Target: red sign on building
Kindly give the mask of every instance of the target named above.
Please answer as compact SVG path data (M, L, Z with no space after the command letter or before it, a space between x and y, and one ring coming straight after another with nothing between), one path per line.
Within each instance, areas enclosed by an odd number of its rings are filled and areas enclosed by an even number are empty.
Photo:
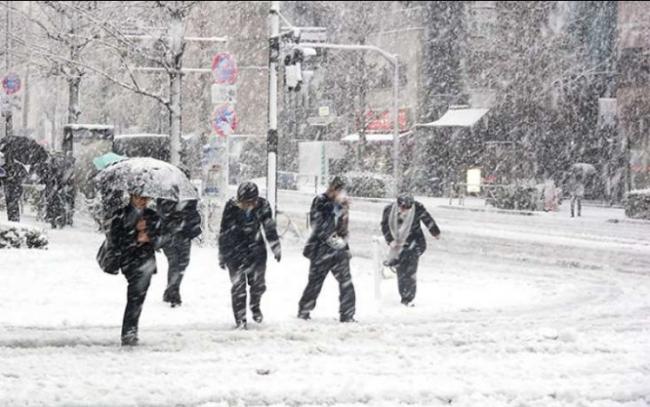
M392 132L394 127L392 114L392 110L381 111L383 112L370 111L366 113L366 132L384 133L388 133ZM399 109L398 114L398 123L400 132L409 130L408 121L408 109Z

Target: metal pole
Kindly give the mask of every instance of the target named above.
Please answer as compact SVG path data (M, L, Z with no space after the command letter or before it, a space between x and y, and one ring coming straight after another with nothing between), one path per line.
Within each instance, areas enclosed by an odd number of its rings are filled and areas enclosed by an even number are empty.
M277 65L279 60L280 48L280 40L279 1L271 1L271 6L269 12L270 27L269 50L269 69L268 102L268 119L267 148L267 198L275 217L277 210L277 162L278 140L277 113L278 92L277 85Z
M393 108L392 106L393 114L393 174L395 186L395 195L399 195L400 181L400 159L399 120L399 109L398 105L399 91L399 64L397 59L394 64L393 93Z
M10 45L9 36L9 32L11 29L11 21L10 16L9 1L7 0L5 3L6 16L5 39L5 74L9 73L10 65L10 60L9 49ZM13 132L12 128L13 126L12 108L11 103L10 96L6 94L6 101L9 106L5 118L5 136L10 136Z

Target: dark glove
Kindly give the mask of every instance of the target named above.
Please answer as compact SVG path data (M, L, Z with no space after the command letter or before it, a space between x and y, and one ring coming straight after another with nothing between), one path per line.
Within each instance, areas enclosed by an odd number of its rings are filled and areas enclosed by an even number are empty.
M224 270L226 269L226 265L225 262L220 260L219 263L219 267Z
M274 257L277 262L280 262L281 260L281 252L279 251L276 253L274 253Z

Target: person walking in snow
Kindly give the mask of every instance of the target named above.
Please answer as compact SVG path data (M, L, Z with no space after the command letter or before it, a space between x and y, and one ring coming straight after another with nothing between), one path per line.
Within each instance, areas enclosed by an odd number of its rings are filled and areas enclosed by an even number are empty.
M163 301L170 303L172 308L182 305L180 286L186 269L189 264L192 240L201 234L201 217L197 209L198 200L189 200L178 202L158 198L156 207L161 220L162 236L162 249L168 262L167 287L163 295Z
M350 271L350 249L347 242L349 205L345 196L344 189L345 185L342 179L335 177L330 183L325 193L316 196L313 200L310 211L310 221L312 232L304 248L303 255L310 260L308 283L299 302L298 318L309 320L311 311L314 309L325 279L330 272L334 275L339 285L339 313L341 322L356 322L354 318L356 297Z
M384 208L381 224L381 229L386 242L390 247L388 257L384 265L391 267L395 267L397 272L398 288L402 304L406 306L412 306L416 294L417 282L416 277L419 259L426 249L426 240L421 228L421 222L425 225L429 231L437 240L440 236L440 231L435 221L420 202L415 201L410 194L401 194L395 202L388 205Z
M127 302L123 319L121 338L123 346L133 346L138 344L138 324L152 275L156 273L155 249L157 249L160 241L160 221L156 212L148 208L150 198L132 194L129 205L115 212L111 224L108 234L112 248L120 260L120 268L128 283L127 294Z
M53 229L65 226L64 202L62 190L63 178L63 162L62 153L53 153L49 160L49 170L45 181L46 213L46 219L50 224Z
M253 182L245 182L238 186L236 198L232 198L226 203L222 217L219 238L219 264L222 269L228 269L232 285L231 292L232 306L237 329L247 329L247 284L250 288L250 299L249 304L253 319L257 323L263 322L263 314L261 310L261 298L266 290L265 276L267 257L266 241L270 247L276 261L281 262L281 247L272 210L267 200L259 196L258 187Z

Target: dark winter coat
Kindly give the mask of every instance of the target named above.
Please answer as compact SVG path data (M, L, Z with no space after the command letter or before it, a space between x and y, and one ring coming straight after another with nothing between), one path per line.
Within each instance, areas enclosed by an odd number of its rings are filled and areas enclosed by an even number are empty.
M416 201L414 204L415 214L411 229L404 245L404 248L413 252L418 256L423 254L427 247L426 240L421 227L422 222L433 236L439 235L440 231L436 223L432 217L421 203ZM381 224L381 230L388 245L395 240L391 233L389 225L389 220L390 214L393 204L389 204L384 208Z
M311 260L316 257L322 256L330 248L326 241L330 237L335 234L346 239L348 235L348 212L347 207L343 207L330 198L325 194L320 194L313 199L310 211L310 224L312 232L308 239L303 251L303 255ZM336 211L337 207L343 212L337 224L336 217ZM348 245L345 250L349 250Z
M272 210L267 200L259 197L254 208L249 211L245 211L238 206L236 199L232 198L226 204L222 217L219 238L219 260L221 264L238 264L265 261L267 254L265 242L262 233L263 229L266 240L274 253L280 253L280 243L275 222L272 216Z
M167 240L174 236L177 236L189 239L193 239L202 233L201 226L201 217L197 209L198 201L192 200L184 201L180 203L173 201L159 199L157 203L158 214L161 219L162 235Z
M151 257L155 256L155 250L159 248L160 243L161 229L160 218L154 210L145 208L140 215L132 205L129 205L115 212L112 218L111 225L108 234L110 241L111 249L116 256L120 257L120 265L123 271L137 267L142 264ZM138 233L136 227L137 223L141 219L145 219L147 230L150 242L142 244L137 242Z

